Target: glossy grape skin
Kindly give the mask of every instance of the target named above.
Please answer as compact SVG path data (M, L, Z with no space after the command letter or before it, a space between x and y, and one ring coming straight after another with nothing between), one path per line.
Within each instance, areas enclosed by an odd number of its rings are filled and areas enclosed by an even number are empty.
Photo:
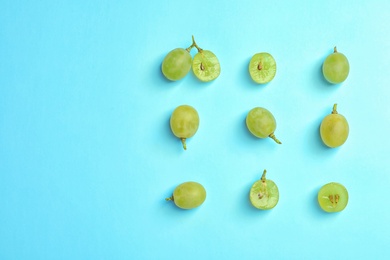
M325 211L330 213L335 212L339 212L343 210L347 206L349 197L347 189L341 184L335 182L331 182L321 187L318 193L317 199L318 199L319 206Z
M206 50L200 50L194 57L192 67L194 73L197 78L202 81L205 82L211 81L217 78L220 74L220 64L215 54L210 51Z
M275 137L274 132L276 128L276 121L274 117L270 111L264 108L260 107L256 107L249 111L249 112L246 118L246 124L249 131L255 136L259 138L263 138L270 137L275 140L278 144L282 143Z
M331 83L333 84L337 84L342 82L345 81L349 74L349 68L350 70L349 63L347 58L344 54L337 52L336 46L334 52L334 53L330 54L325 60L322 67L323 74L326 80Z
M194 107L187 105L181 105L176 108L173 112L170 119L170 126L172 131L175 136L181 139L183 144L183 149L187 149L185 140L190 137L194 136L198 129L200 120L198 113Z
M251 188L250 190L249 197L251 204L255 207L259 209L265 210L274 208L277 204L279 200L279 191L277 185L271 180L266 179L265 176L266 171L264 171L262 178L254 183Z
M275 60L271 54L264 52L260 53L257 53L254 55L252 57L249 64L249 72L251 77L253 81L260 84L264 84L269 82L275 77L277 68Z
M192 58L190 54L186 49L180 48L176 48L167 54L162 63L162 72L166 78L172 81L176 81L181 79L187 75L191 68L192 60Z
M171 198L167 198L166 200L172 200L175 204L177 206L180 208L185 209L192 209L202 205L206 198L206 191L204 187L199 183L191 181L190 182L186 182L181 184L176 187Z
M336 107L337 109L337 104L335 104L333 109L332 114L327 115L322 121L320 127L320 135L322 140L325 145L331 148L335 148L340 146L344 144L348 138L349 132L349 125L345 117L337 112Z

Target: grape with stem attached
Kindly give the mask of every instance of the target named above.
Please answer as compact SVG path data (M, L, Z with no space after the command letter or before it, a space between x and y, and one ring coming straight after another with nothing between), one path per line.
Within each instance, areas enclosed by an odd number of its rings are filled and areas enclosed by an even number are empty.
M348 137L349 133L349 125L345 117L337 112L337 104L334 104L332 113L326 116L322 121L320 127L320 135L323 142L326 146L332 148L338 147L345 143Z
M188 149L187 148L186 143L186 139L194 136L198 129L200 120L198 113L194 107L187 105L181 105L176 108L173 112L170 118L170 126L173 134L181 140L184 150Z
M179 185L175 188L173 193L171 197L165 199L168 201L173 201L177 207L184 209L192 209L202 205L206 198L206 191L204 187L199 183L191 181L188 182L185 182Z
M249 111L249 112L246 118L246 124L249 131L255 136L259 138L264 138L269 137L273 139L276 143L281 144L281 143L275 136L274 132L276 129L276 121L274 117L270 111L264 108L260 107L256 107Z
M279 191L277 186L272 180L266 179L266 171L265 169L260 180L256 181L252 186L250 190L249 196L251 204L255 207L259 209L265 210L274 208L277 204L279 200Z

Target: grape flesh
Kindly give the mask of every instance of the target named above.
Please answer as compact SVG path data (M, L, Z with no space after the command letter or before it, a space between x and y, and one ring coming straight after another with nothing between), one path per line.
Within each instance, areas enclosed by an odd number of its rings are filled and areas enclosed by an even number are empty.
M333 84L337 84L342 82L345 81L349 74L349 69L350 69L348 60L344 54L337 52L336 46L334 49L334 53L330 54L325 60L323 64L322 70L324 76L327 81Z
M274 117L270 111L264 108L260 107L256 107L249 111L249 112L246 118L246 124L249 131L255 136L259 138L263 138L270 137L275 140L278 144L282 143L275 137L274 132L276 128L276 121Z
M325 145L331 148L339 147L345 143L348 137L349 133L349 126L347 121L345 117L337 112L337 104L335 104L333 109L332 114L327 115L322 121L320 127L320 135L322 140Z
M320 206L324 211L329 212L339 212L341 211L347 206L348 202L348 192L347 190L342 184L334 182L331 182L321 187L318 193L318 202Z
M251 188L249 196L251 204L256 208L265 210L274 208L277 204L279 200L279 191L277 185L271 180L269 180L265 178L266 171L265 169L262 178L254 183Z
M166 78L172 81L180 80L181 79L187 75L191 68L192 60L192 58L190 54L186 49L180 48L176 48L167 54L162 63L162 72Z
M186 139L194 136L198 129L200 120L196 109L191 106L187 105L181 105L176 108L173 112L170 119L170 126L172 131L175 136L181 139L184 148L186 151Z
M194 73L197 78L202 81L206 82L211 81L215 79L219 76L220 72L220 64L218 59L215 54L210 51L206 50L200 50L194 57L192 67Z
M179 208L186 209L190 209L195 208L201 205L205 201L206 197L206 191L204 187L200 184L199 183L190 181L191 182L186 182L181 184L176 187L173 193L172 197L165 199L168 200L172 200Z
M252 79L257 83L262 84L270 82L275 76L276 74L276 64L275 60L271 54L264 52L260 53L257 53L254 55L252 57L249 64L249 72Z

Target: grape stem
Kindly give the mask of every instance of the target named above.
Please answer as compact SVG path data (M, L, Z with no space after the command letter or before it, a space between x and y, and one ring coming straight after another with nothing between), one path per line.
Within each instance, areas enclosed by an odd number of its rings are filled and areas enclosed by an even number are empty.
M190 51L194 46L198 51L198 52L202 52L204 50L198 46L195 41L194 36L192 36L192 45L187 48L188 49L186 49L189 53Z
M334 49L334 53L337 53L337 47L335 45Z
M282 144L281 141L279 141L273 133L268 136L276 142L276 143L281 144Z
M263 187L265 188L265 193L259 193L259 199L260 199L265 196L268 197L268 189L265 187L267 186L266 179L266 171L267 173L266 169L264 169L261 179Z
M171 197L164 199L167 201L174 201L174 199L173 194Z
M181 140L183 147L184 150L187 150L186 142L186 138L181 138Z
M261 180L264 184L266 180L266 171L267 173L266 169L264 169L261 179Z
M337 104L338 103L334 104L332 112L332 114L338 114L337 109Z

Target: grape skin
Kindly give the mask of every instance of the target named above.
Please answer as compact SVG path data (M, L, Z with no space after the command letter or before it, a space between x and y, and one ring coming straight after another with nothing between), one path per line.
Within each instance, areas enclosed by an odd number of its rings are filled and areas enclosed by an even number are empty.
M349 64L348 60L344 54L337 52L337 50L335 46L335 51L326 58L323 64L322 70L324 76L327 81L333 84L337 84L342 82L345 81L349 74Z
M176 205L180 208L185 209L192 209L202 205L206 198L206 191L204 187L199 183L191 181L183 183L176 187L171 198L167 198L167 200L173 200Z
M176 48L167 54L162 63L162 72L166 78L172 81L180 80L181 79L187 75L191 68L192 60L190 53L186 50L182 48Z
M281 142L274 137L274 132L276 128L276 121L274 117L270 111L264 108L260 107L256 107L249 111L249 112L246 118L246 124L249 131L255 136L259 138L263 138L270 137L280 144Z
M200 120L197 111L192 106L186 105L181 105L176 108L173 112L170 119L170 126L172 131L175 136L181 139L183 144L183 148L186 149L186 145L185 140L190 137L194 136L198 129Z
M325 145L331 148L335 148L340 146L344 144L348 138L349 132L349 127L348 123L346 119L343 115L337 113L336 104L335 105L332 114L327 115L322 121L320 127L320 135L322 140Z

